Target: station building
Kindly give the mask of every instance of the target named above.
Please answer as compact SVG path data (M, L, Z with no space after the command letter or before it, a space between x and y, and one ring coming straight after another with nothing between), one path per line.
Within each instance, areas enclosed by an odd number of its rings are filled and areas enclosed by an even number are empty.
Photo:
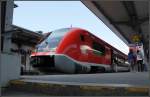
M26 71L33 70L32 66L30 66L30 56L31 52L35 49L36 44L43 38L43 35L26 29L21 27L19 27L15 25L11 25L11 29L3 34L2 33L2 38L1 55L1 68L4 68L2 69L1 70L1 77L2 85L4 85L5 86L9 80L15 79L19 78L19 77L21 73L21 67L23 67L23 70Z

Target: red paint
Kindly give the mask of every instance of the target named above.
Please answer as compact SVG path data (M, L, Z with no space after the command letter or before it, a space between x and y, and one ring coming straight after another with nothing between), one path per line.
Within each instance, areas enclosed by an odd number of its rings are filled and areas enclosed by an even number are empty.
M85 62L101 64L111 65L112 61L111 63L112 55L112 51L116 51L118 55L117 56L119 57L126 58L126 55L121 52L110 45L99 38L95 36L89 32L85 30L78 28L71 28L71 29L62 39L57 47L57 48L55 52L55 54L64 54L78 61ZM104 47L105 49L105 55L99 56L101 55L94 54L92 50L87 50L85 54L82 53L80 47L81 45L85 45L93 49L92 42L93 44L93 40L94 41L98 43ZM35 52L30 56L36 56L47 55L54 54L54 52ZM80 35L82 35L84 36L84 40L83 42L80 38Z

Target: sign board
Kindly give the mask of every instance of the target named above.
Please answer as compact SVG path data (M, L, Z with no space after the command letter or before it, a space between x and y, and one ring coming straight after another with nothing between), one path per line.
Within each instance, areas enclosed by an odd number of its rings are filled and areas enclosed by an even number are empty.
M140 42L141 40L141 36L138 34L136 34L132 36L132 41L135 42Z

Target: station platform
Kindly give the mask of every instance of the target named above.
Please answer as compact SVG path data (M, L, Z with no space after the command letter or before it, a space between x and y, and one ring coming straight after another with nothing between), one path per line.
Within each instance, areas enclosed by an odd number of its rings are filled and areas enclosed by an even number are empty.
M28 76L20 76L22 77L18 80L11 80L8 87L12 89L32 92L37 93L42 93L47 95L60 96L90 96L88 95L95 96L109 96L113 95L114 96L148 96L149 92L149 79L148 72L130 72L126 73L117 73L91 74L80 74L60 75L48 75Z

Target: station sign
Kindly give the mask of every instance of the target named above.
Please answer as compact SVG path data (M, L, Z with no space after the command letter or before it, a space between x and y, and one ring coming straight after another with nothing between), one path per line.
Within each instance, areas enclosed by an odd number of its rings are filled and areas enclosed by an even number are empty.
M134 34L132 37L132 41L136 43L136 42L140 42L141 40L141 36L138 34Z

